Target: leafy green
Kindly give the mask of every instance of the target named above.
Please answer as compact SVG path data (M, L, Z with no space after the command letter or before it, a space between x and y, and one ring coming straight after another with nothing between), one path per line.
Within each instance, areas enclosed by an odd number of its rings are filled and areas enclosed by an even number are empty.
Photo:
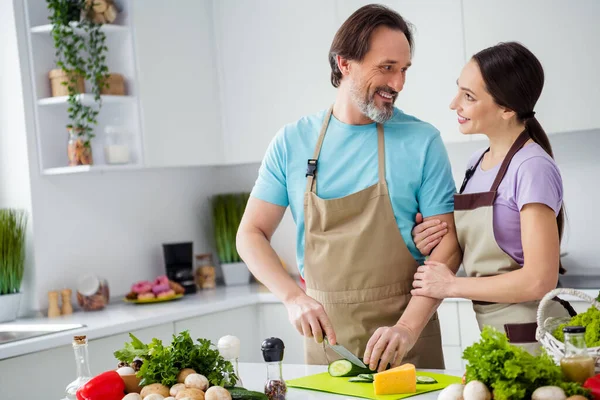
M588 310L571 318L571 319L568 323L559 325L553 332L553 336L560 341L564 342L563 328L566 326L582 326L586 328L585 339L587 347L595 347L600 346L600 310L593 306L591 306Z
M188 331L184 331L177 335L173 335L172 345L164 346L161 340L155 338L146 346L130 332L132 342L125 344L124 348L115 352L115 357L121 361L130 362L136 356L143 360L142 366L136 375L141 378L140 385L144 386L153 383L160 383L169 387L177 382L177 376L182 369L190 368L207 377L211 385L216 386L234 385L237 381L232 364L224 359L210 341L206 339L197 339L197 344L193 340Z
M481 334L481 340L466 349L463 354L463 358L468 362L466 369L466 381L479 380L492 389L495 400L529 399L535 389L544 386L560 386L568 396L577 395L589 396L589 391L574 383L566 382L561 370L545 352L538 356L533 356L521 347L511 345L505 335L486 325Z

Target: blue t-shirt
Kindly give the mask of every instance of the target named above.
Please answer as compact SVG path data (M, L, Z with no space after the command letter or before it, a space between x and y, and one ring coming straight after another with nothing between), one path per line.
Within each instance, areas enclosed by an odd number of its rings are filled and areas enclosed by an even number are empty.
M453 198L456 189L447 153L438 130L430 124L395 109L394 116L384 124L386 177L395 218L401 234L411 253L419 263L424 259L414 244L411 233L417 211L421 212L425 217L453 212L454 207ZM251 195L266 202L290 208L297 227L297 262L300 273L304 276L304 196L306 181L307 160L313 158L315 147L326 112L322 111L282 127L271 142L262 163ZM378 162L377 129L375 123L364 125L350 125L343 123L332 115L324 140L318 162L317 195L325 199L339 198L357 192L378 182Z

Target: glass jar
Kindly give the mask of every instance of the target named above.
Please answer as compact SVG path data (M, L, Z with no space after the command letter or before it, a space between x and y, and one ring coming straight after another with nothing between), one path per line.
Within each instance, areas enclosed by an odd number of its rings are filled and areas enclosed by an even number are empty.
M575 382L582 384L590 377L595 375L595 360L589 355L585 339L585 334L586 328L581 326L567 326L563 328L565 349L565 354L560 363L563 374L568 381Z
M267 379L264 388L264 392L269 400L285 400L287 391L287 387L282 374L282 364L284 352L284 344L281 339L272 337L267 339L262 343L261 348L265 362L267 363Z
M123 127L115 126L108 126L105 128L104 149L105 160L107 164L128 164L130 161L130 144L129 135Z
M239 362L240 346L240 342L239 338L231 335L227 335L220 338L217 345L219 352L224 359L232 364L234 371L234 373L238 379L233 386L239 387L243 387L243 383L241 377L239 373ZM232 381L228 381L228 386L232 385Z
M216 288L216 273L214 265L212 259L212 254L207 253L205 254L200 254L196 255L196 261L195 278L196 284L199 289L212 289Z
M109 291L108 282L104 279L102 279L94 275L85 275L79 281L77 287L77 298L79 306L85 311L95 311L104 309L109 302Z
M68 164L69 166L88 165L92 165L93 161L91 144L89 139L86 135L82 133L82 128L75 128L70 125L67 129L69 136L67 146Z
M90 370L88 350L87 336L74 336L72 344L74 352L77 370L77 378L66 387L65 392L66 395L65 400L77 400L76 394L77 390L92 378Z

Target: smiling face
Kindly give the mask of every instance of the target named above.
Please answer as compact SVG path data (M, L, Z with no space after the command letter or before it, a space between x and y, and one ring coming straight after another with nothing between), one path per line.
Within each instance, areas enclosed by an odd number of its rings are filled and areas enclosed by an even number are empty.
M469 134L484 133L495 130L505 122L508 116L506 108L499 106L488 92L479 68L476 62L471 60L464 67L457 82L458 88L458 93L451 103L450 108L456 111L458 116L459 130L464 134Z
M349 61L341 60L341 64L345 64L350 95L357 108L368 118L379 123L384 123L392 117L394 112L394 103L405 82L406 72L411 63L411 55L409 42L402 31L391 29L385 26L380 26L370 35L369 50L365 55L362 61Z

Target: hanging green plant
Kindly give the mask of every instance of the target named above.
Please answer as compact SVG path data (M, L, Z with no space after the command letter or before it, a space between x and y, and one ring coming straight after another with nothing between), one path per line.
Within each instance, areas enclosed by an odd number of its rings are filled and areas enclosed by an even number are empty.
M101 92L103 87L107 86L109 71L105 61L108 50L105 33L101 30L103 23L92 18L94 2L89 0L47 0L47 6L50 12L49 20L52 24L52 35L55 49L56 65L66 74L67 80L62 83L68 87L68 115L70 122L67 126L68 130L73 130L84 140L84 146L89 147L94 136L94 128L97 124L97 120L102 104ZM90 84L92 93L94 97L94 103L89 105L83 103L80 96L81 79L85 79Z

